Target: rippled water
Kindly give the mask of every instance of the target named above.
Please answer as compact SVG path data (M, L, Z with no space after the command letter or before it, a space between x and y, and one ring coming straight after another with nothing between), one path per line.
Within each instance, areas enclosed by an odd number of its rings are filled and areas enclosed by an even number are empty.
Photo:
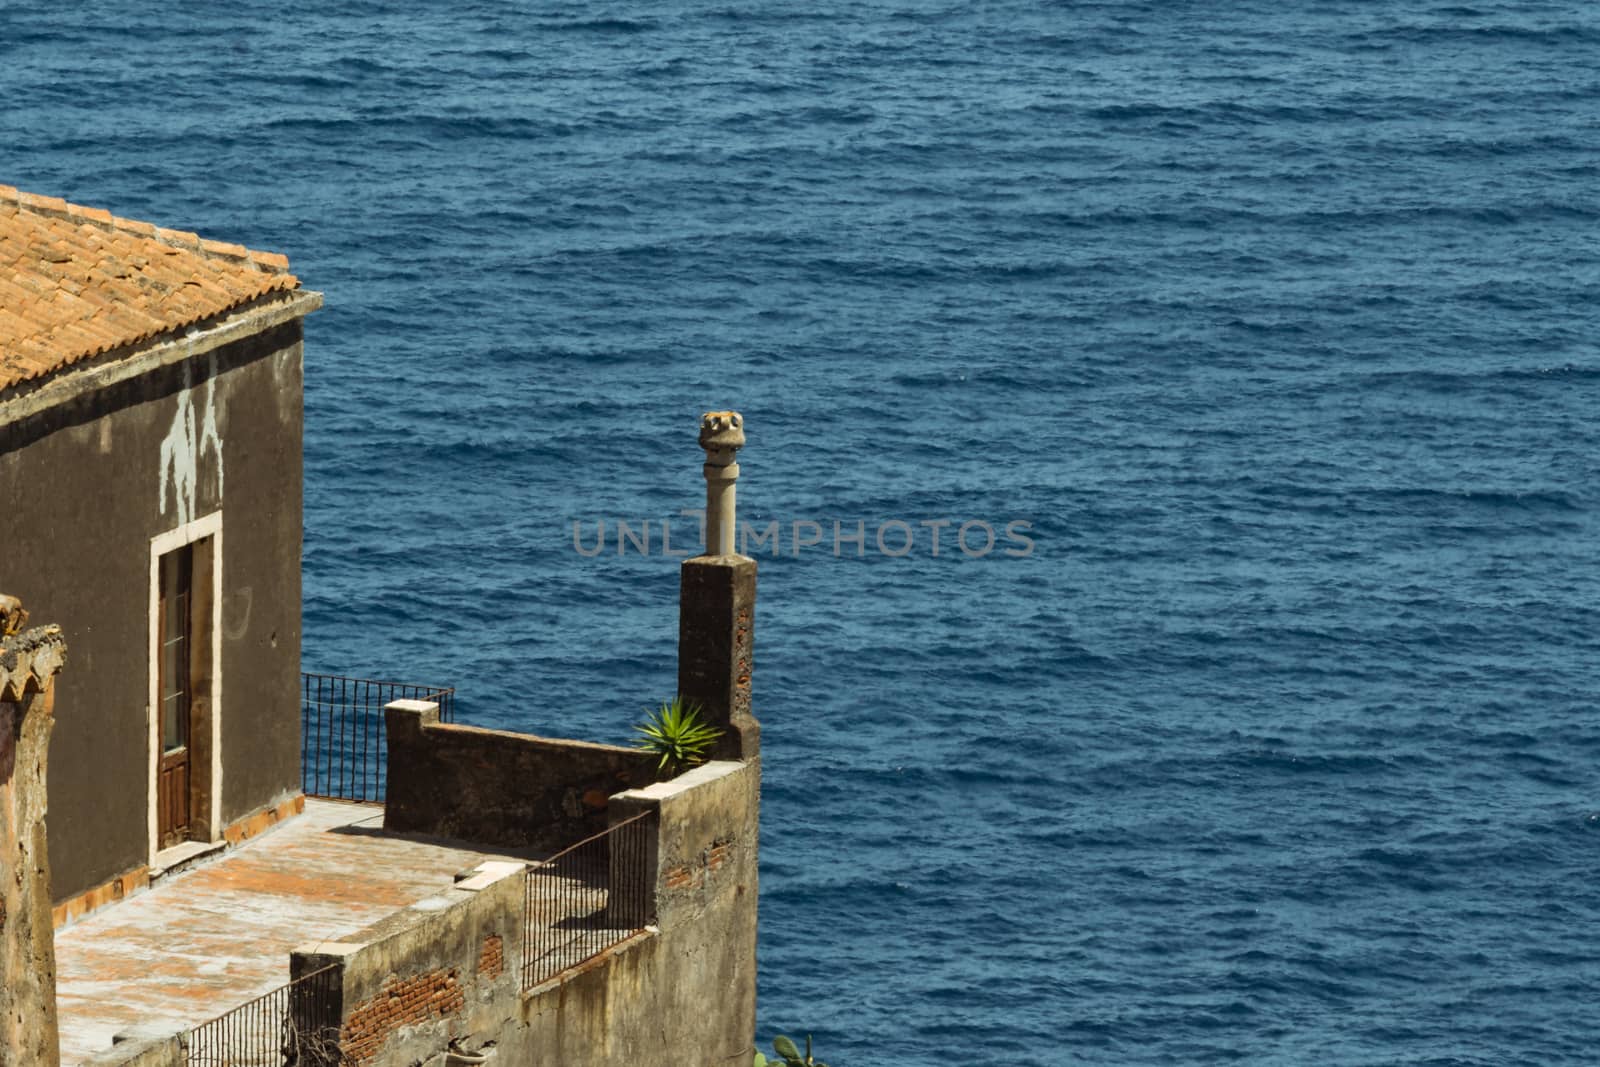
M695 415L736 405L751 427L740 492L745 517L784 530L781 557L763 551L755 691L765 744L760 1034L814 1030L830 1063L1593 1063L1600 973L1597 677L1597 134L1600 16L1586 3L986 3L464 3L425 12L346 0L230 10L8 1L0 12L0 181L286 253L328 304L307 326L306 666L455 683L476 722L610 740L674 685L676 561L615 552L615 521L670 518L699 500ZM930 536L937 520L992 523L1002 540L980 560ZM613 524L604 555L575 552L571 522ZM876 530L898 519L916 538L903 558L878 552ZM1005 555L1010 520L1031 522L1028 556ZM824 542L792 554L794 523L817 522Z

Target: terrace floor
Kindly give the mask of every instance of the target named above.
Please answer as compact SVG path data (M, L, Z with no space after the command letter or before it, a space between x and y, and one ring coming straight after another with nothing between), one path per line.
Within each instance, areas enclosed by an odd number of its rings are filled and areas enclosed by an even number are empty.
M485 850L463 843L384 833L381 806L308 799L303 813L204 866L163 879L147 891L101 910L56 933L57 989L63 1064L74 1065L111 1046L113 1035L133 1027L164 1027L170 1032L207 1021L289 981L289 951L316 941L336 940L453 885L455 874L485 861L536 858L533 854Z

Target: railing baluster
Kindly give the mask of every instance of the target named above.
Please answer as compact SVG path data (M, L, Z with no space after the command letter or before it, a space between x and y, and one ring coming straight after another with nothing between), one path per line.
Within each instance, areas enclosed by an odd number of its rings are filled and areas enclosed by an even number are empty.
M525 990L550 979L622 941L653 921L650 904L654 887L644 866L648 852L646 835L653 825L653 814L646 811L530 867L525 876L522 983Z
M421 699L439 703L441 721L453 721L453 688L308 673L302 675L302 791L309 796L349 800L382 802L386 792L387 748L383 707L397 698Z
M344 1063L343 1049L339 1047L339 1020L334 1005L334 980L340 969L335 966L307 975L260 996L184 1033L184 1042L190 1067L281 1067L290 1063L331 1067Z

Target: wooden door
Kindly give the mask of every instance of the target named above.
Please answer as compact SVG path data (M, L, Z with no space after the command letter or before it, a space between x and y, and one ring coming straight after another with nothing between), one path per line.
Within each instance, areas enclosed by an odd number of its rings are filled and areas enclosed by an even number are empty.
M159 729L160 751L157 774L158 836L162 849L189 838L191 818L190 789L191 717L192 704L190 663L192 643L194 552L192 544L163 555L159 561L159 640L158 659Z

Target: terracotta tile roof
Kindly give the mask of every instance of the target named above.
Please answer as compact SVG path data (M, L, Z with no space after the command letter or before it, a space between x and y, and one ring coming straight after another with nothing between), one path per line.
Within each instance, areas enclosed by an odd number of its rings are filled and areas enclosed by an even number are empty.
M226 312L272 292L299 288L285 257L113 216L104 210L80 206L0 185L0 392L103 353L144 342Z

